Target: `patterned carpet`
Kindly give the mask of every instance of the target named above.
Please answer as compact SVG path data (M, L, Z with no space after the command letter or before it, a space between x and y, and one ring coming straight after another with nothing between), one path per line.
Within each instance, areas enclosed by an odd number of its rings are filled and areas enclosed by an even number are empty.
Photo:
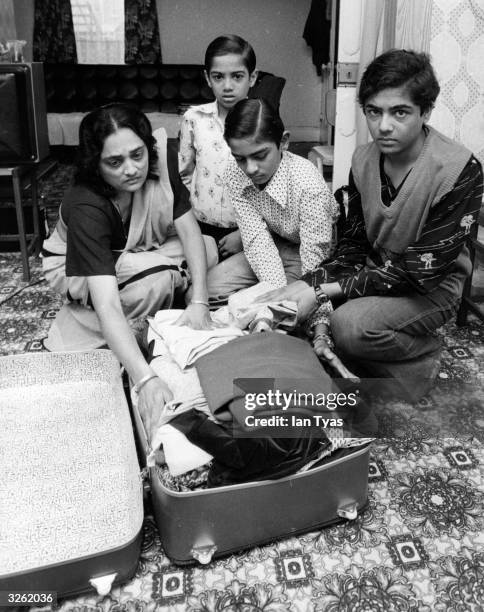
M164 554L148 503L145 521L142 553L135 578L104 598L92 595L60 601L57 609L82 612L162 610L212 612L281 612L285 611L374 612L435 611L476 612L484 610L484 421L483 398L484 364L484 327L475 320L460 329L450 322L442 331L445 348L438 381L432 392L415 406L401 402L380 402L376 407L381 434L373 446L369 478L369 506L356 520L246 551L202 566L183 568L173 566ZM0 353L5 354L39 351L60 302L42 280L39 262L31 259L33 274L31 286L22 284L20 259L18 253L0 253ZM46 203L55 204L55 184L66 180L62 166L44 187L51 190ZM267 508L277 521L277 508Z

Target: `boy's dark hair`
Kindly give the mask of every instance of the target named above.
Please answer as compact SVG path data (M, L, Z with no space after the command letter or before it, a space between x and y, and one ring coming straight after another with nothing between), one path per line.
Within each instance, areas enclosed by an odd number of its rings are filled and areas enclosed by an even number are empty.
M215 57L230 54L234 54L241 55L242 60L250 75L256 69L256 55L251 45L244 39L236 35L219 36L209 44L206 51L204 65L208 74L210 70Z
M359 102L363 109L369 99L384 89L392 88L405 87L413 103L419 106L422 113L431 110L440 91L440 87L437 80L428 55L424 53L420 53L399 49L394 49L386 52L377 57L368 65L363 74L360 85L358 95Z
M100 160L105 141L109 136L121 128L129 128L144 142L148 150L149 162L149 169L148 178L157 179L157 166L158 154L156 148L156 141L152 134L151 124L145 114L133 105L124 103L112 103L92 111L82 119L79 130L79 146L74 180L76 184L81 183L89 187L101 195L111 198L114 194L114 189L104 181L99 171Z
M253 138L258 142L274 142L279 148L284 131L284 125L277 111L263 99L254 98L241 100L231 109L227 115L225 122L224 138L228 142L230 139Z

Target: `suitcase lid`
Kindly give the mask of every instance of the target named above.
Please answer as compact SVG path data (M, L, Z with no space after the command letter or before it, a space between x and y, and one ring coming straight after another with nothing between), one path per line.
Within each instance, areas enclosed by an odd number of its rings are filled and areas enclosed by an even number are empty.
M129 412L121 381L120 366L110 350L18 355L0 358L0 468L2 472L0 515L0 567L3 575L32 571L40 567L57 564L119 548L132 541L141 530L143 518L142 486Z

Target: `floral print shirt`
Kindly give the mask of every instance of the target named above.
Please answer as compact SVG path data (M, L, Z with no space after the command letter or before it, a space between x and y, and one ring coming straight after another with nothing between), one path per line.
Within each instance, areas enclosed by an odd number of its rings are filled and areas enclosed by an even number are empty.
M197 219L204 223L225 228L236 228L235 215L231 201L223 180L228 160L232 157L228 146L223 137L224 125L218 114L217 102L190 107L185 113L180 132L179 169L182 180L190 191L192 208Z

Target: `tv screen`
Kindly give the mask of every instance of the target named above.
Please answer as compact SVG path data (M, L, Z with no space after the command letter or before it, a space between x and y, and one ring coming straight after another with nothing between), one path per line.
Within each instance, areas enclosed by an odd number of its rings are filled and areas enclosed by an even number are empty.
M45 107L45 88L41 62L30 64L0 64L0 165L9 165L37 162L47 155L49 150L48 145L47 119Z

